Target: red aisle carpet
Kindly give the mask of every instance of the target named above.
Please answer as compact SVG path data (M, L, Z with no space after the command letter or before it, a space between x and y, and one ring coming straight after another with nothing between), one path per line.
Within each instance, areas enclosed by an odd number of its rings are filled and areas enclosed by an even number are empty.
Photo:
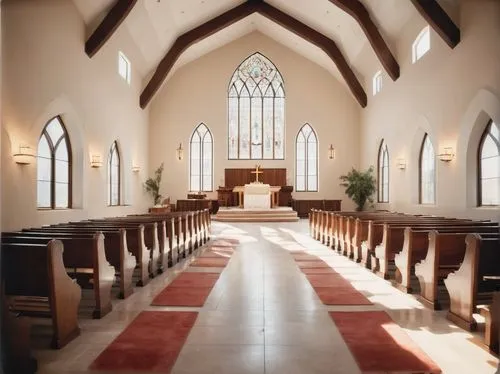
M385 311L364 311L362 312L329 312L341 334L362 371L367 373L372 372L380 373L384 372L421 373L429 373L434 374L441 373L440 369L411 339L402 328L395 323Z
M151 305L158 306L180 306L199 307L203 306L207 298L220 275L219 273L191 272L185 272L180 274L177 278L161 291L153 300Z
M349 281L344 278L326 263L317 257L309 254L297 252L292 255L301 271L305 274L311 285L324 305L372 305L372 303L360 292L353 287Z
M168 373L172 368L183 345L197 317L197 312L147 312L142 312L132 322L98 357L91 365L89 369L96 370L125 371L144 371Z

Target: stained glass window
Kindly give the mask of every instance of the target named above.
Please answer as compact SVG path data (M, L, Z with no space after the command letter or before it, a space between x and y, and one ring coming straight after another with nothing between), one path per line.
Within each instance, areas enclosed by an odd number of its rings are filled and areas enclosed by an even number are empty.
M436 187L435 172L435 154L433 146L427 133L423 141L420 154L420 163L419 167L420 173L420 204L435 204Z
M318 191L318 147L317 136L313 129L309 124L305 124L299 131L296 140L296 191L300 192L311 191Z
M120 181L121 173L120 156L116 140L112 145L110 150L108 162L108 189L109 193L108 200L108 204L111 206L115 206L120 205Z
M496 206L500 205L500 132L499 125L494 122L490 121L483 134L479 148L479 194L479 205L484 206Z
M60 117L56 117L49 121L43 130L38 144L37 155L37 207L50 209L65 208L69 208L71 204L71 155L69 138Z
M383 139L379 148L378 163L378 202L385 203L389 202L389 154L387 145Z
M202 191L209 192L213 191L213 140L212 135L208 128L205 124L201 123L194 131L190 141L190 191Z
M228 94L228 159L284 159L285 103L284 82L280 73L271 61L259 53L255 53L242 62L233 75L229 85Z

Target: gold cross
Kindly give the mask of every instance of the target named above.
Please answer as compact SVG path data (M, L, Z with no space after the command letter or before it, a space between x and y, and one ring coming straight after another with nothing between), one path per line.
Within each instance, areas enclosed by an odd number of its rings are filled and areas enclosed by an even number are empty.
M251 173L256 175L256 179L255 182L259 182L259 174L263 174L263 171L260 171L260 165L256 165L256 167L255 171L251 171Z

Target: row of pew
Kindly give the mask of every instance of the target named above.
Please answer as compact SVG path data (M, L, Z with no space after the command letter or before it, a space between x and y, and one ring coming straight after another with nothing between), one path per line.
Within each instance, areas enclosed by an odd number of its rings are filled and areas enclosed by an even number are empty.
M418 215L413 215L383 211L365 212L338 212L311 210L309 217L310 235L317 240L364 266L383 278L391 281L394 286L407 293L415 293L423 304L435 310L448 308L447 318L462 328L471 331L477 330L477 323L472 314L479 312L486 317L486 335L485 343L491 351L498 353L497 321L491 316L491 304L496 284L484 278L500 277L500 227L497 222Z
M128 298L134 291L134 286L143 287L154 277L188 256L197 248L209 240L211 229L210 215L208 210L199 211L136 215L72 222L2 233L2 271L3 299L8 311L18 316L49 317L52 323L52 348L62 348L81 333L78 323L79 310L82 299L82 290L89 289L92 300L92 318L102 318L112 310L112 288L116 290L119 298Z

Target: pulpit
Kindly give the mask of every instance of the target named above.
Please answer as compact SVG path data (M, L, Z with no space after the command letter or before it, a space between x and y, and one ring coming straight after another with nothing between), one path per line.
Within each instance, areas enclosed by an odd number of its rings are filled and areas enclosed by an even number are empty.
M271 199L270 184L255 183L250 184L246 184L244 187L244 209L269 209L271 206Z

